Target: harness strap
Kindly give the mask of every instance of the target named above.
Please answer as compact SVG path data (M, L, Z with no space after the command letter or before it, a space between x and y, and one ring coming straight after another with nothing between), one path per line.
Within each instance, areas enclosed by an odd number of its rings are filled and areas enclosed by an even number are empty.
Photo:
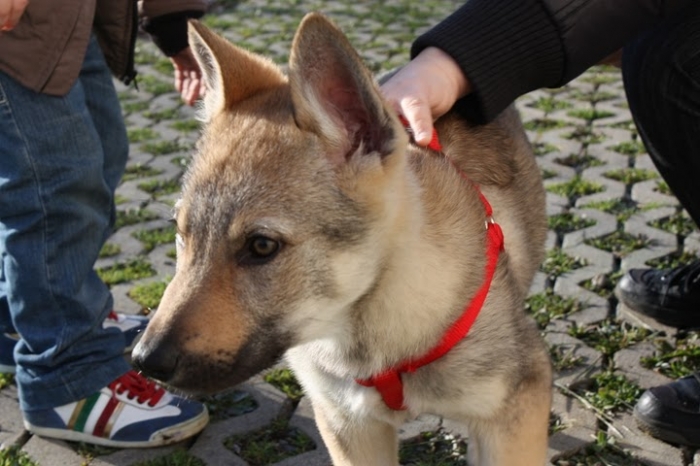
M492 207L475 184L474 186L479 195L488 218L486 229L487 238L485 276L481 286L471 300L466 306L461 316L446 332L439 343L424 356L406 361L397 366L386 370L367 379L356 379L357 383L366 387L375 387L388 407L394 410L406 410L404 403L402 373L412 373L421 367L429 364L445 355L460 341L465 338L476 319L483 305L491 285L500 253L504 248L504 239L502 231L499 225L492 220ZM436 132L434 132L430 148L440 152L442 149L437 138ZM463 178L473 184L459 168L452 163ZM408 124L402 119L404 126Z

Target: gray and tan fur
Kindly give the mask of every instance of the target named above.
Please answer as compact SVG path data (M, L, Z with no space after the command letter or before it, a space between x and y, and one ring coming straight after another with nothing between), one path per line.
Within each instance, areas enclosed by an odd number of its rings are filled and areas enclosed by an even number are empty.
M303 21L293 41L288 77L268 60L237 48L198 23L191 22L190 39L209 85L204 111L207 122L195 156L185 178L176 216L179 237L177 270L154 317L133 355L135 364L145 373L189 392L211 392L231 387L277 362L285 354L311 400L320 430L336 465L398 465L396 426L424 412L464 422L470 430L469 454L472 465L541 466L545 460L551 389L550 362L535 325L523 312L523 300L543 256L546 222L541 178L515 109L510 108L488 126L472 126L450 114L436 122L445 154L479 186L494 208L494 217L504 230L505 245L486 304L469 334L446 357L403 377L407 411L390 411L376 390L355 383L409 358L421 356L436 344L482 283L486 257L485 211L473 186L464 180L444 157L410 145L406 132L382 98L371 76L343 34L323 16L311 13Z

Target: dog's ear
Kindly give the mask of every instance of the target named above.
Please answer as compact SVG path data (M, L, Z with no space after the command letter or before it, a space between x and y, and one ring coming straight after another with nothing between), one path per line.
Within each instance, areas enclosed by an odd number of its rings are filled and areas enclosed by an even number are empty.
M190 45L204 77L207 88L204 100L205 119L209 119L216 113L231 108L238 102L263 90L274 88L286 82L286 78L277 65L265 58L237 47L196 20L190 20L188 31Z
M334 163L341 163L355 154L376 154L384 156L394 151L396 143L396 122L382 102L379 92L369 71L342 32L321 14L311 13L304 18L295 36L292 47L289 70L295 118L301 128L314 132L326 141L331 149L329 156Z

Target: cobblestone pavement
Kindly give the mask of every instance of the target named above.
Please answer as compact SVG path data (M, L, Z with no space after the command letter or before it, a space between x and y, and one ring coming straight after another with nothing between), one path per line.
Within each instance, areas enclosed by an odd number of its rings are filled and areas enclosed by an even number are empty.
M642 390L692 372L698 363L697 335L638 321L621 309L611 291L623 271L634 266L678 264L694 259L700 240L698 232L659 177L636 134L626 105L619 72L615 68L597 67L564 88L536 91L517 101L545 179L550 227L547 258L533 288L527 307L541 325L557 370L549 455L553 465L700 465L696 452L666 444L640 433L631 416L631 409ZM128 171L118 191L119 224L96 267L111 285L118 309L137 314L156 307L165 285L174 273L174 231L168 220L199 129L191 108L182 105L171 86L171 68L150 43L140 39L138 48L139 90L118 86L132 144ZM206 399L214 419L201 435L186 444L151 450L109 450L40 439L23 433L12 379L0 392L0 442L16 443L38 465L186 465L242 465L247 464L326 465L330 462L315 427L307 400L297 392L291 375L281 368L251 380L232 393ZM336 0L329 2L246 0L217 2L203 21L236 43L268 55L281 64L287 60L291 37L305 11L323 10L341 26L375 72L386 71L405 62L412 39L450 12L460 2L395 0L383 2ZM424 417L407 425L402 432L402 464L463 465L466 433L441 418Z

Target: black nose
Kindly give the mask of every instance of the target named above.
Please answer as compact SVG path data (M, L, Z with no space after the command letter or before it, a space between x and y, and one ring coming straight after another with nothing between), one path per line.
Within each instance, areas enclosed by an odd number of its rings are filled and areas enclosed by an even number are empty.
M132 351L132 363L138 371L149 377L164 382L170 381L173 377L176 371L179 355L175 347L163 339L154 339L146 340L143 337Z

